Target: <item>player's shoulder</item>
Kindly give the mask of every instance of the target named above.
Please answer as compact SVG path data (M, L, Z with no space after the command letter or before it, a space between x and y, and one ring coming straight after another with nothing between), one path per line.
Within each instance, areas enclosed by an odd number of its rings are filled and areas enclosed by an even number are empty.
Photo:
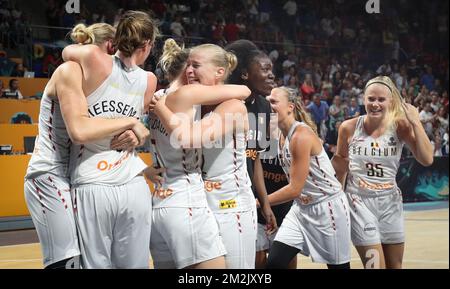
M350 119L346 120L342 123L340 127L340 131L345 132L351 132L355 130L359 119L359 117L357 117Z
M304 142L307 141L311 141L317 137L315 133L312 128L307 125L298 125L295 129L292 135L291 140L292 141L300 141Z
M231 99L226 101L221 104L220 105L227 109L229 111L244 113L247 113L247 110L245 105L243 101L236 99Z
M81 67L77 62L71 61L67 61L58 66L58 67L55 71L53 76L51 77L58 78L65 78L73 76L74 73L81 73L82 71Z

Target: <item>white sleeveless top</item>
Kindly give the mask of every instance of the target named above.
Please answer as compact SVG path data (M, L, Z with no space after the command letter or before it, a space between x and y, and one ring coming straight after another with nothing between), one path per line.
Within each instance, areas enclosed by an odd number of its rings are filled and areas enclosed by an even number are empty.
M230 133L214 143L209 144L208 148L202 147L203 157L203 164L202 168L208 205L214 213L220 213L241 212L248 211L255 207L256 202L251 187L251 182L247 172L246 153L247 142L245 133L242 132L238 133Z
M400 162L401 155L404 144L398 137L395 130L386 131L383 135L375 139L367 134L364 129L364 116L359 116L353 137L350 142L348 154L349 156L349 171L347 179L346 192L355 194L366 195L384 195L397 192L398 189L396 181L396 177Z
M65 123L62 116L58 99L53 99L44 92L40 105L38 132L33 153L29 163L25 178L34 178L45 173L50 173L65 178L69 178L69 160L71 141L67 132Z
M160 187L155 187L155 191L153 194L153 208L176 207L188 208L199 207L206 207L207 204L203 181L201 175L201 149L186 149L179 147L172 143L170 136L159 119L154 113L149 113L149 120L151 149L156 166L166 168L163 174L164 182ZM194 106L194 121L201 120L201 115L200 106ZM165 90L159 90L155 95L163 96L169 93Z
M328 199L341 192L342 192L342 187L340 183L336 178L336 174L329 158L322 146L322 150L320 154L316 156L311 156L309 168L309 172L302 191L300 197L294 200L301 205L309 205L321 202ZM290 141L296 128L301 125L310 128L306 124L296 121L290 129L283 146L280 157L281 165L289 180L290 180L291 154L289 147Z
M130 152L126 151L116 151L110 149L111 136L110 137L84 145L73 145L71 155L71 181L74 186L90 184L98 184L111 186L125 184L131 180L144 170L147 166L140 158L135 151ZM87 97L88 109L90 117L114 118L133 117L138 119L142 118L144 111L144 98L147 87L147 72L139 68L127 72L124 67L121 61L117 56L113 56L113 66L111 74L106 79L92 94Z

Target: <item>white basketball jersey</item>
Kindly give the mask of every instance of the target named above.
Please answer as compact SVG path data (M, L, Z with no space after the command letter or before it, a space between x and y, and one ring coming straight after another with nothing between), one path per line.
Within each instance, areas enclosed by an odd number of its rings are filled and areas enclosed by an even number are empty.
M119 185L127 183L146 168L146 165L140 158L134 150L131 152L110 150L110 143L112 138L108 137L85 145L74 145L71 154L71 179L72 185L100 184L101 185ZM108 77L92 94L87 97L88 107L90 117L99 117L112 119L118 118L129 117L142 118L144 110L144 97L147 86L147 72L139 68L132 71L126 71L121 61L118 57L114 56L112 72Z
M396 175L400 164L401 155L404 144L398 137L395 130L388 130L381 136L376 139L366 134L364 127L364 116L360 116L357 122L354 134L349 146L349 170L346 191L356 194L369 195L382 195L391 193L397 191Z
M26 172L26 178L30 179L45 173L50 173L65 178L69 178L69 160L71 141L67 132L64 120L63 120L58 99L53 99L44 92L40 105L40 109L38 129L38 135L35 142L35 147Z
M338 193L342 192L342 186L336 178L336 174L329 158L324 149L323 148L320 154L316 156L311 156L310 159L309 172L302 191L300 197L295 200L302 205L308 205L318 203L325 200ZM290 140L295 130L300 125L310 128L306 124L299 122L295 122L290 129L283 146L280 156L281 164L285 173L290 181L291 153L289 148Z
M250 210L255 207L255 198L251 189L251 182L247 172L246 155L246 148L247 142L245 132L240 132L236 133L231 133L225 136L220 140L208 145L210 148L202 147L203 157L203 164L202 168L208 205L214 213L219 213L242 212Z
M162 167L166 169L163 175L164 181L162 185L155 188L153 195L153 208L174 207L182 207L186 208L201 207L206 207L207 203L204 189L204 185L201 176L201 170L200 166L201 160L201 149L194 149L177 147L177 143L171 143L171 137L162 124L159 119L154 113L149 113L149 126L151 134L151 143L154 161L157 167ZM194 106L194 121L201 120L201 115L200 106ZM166 90L160 90L154 94L161 96L169 94Z

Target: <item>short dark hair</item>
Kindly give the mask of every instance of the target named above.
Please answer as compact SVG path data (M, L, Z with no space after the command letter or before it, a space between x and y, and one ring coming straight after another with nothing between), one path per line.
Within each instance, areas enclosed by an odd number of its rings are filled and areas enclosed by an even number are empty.
M11 87L13 82L16 81L18 81L18 79L17 79L13 78L15 79L10 79L9 83L9 87Z
M228 79L228 83L235 84L243 84L243 81L241 77L242 73L249 69L250 65L253 61L259 57L268 57L263 51L259 50L257 46L252 42L248 40L244 39L239 39L226 46L224 50L234 53L236 56L238 61L236 69L231 73Z

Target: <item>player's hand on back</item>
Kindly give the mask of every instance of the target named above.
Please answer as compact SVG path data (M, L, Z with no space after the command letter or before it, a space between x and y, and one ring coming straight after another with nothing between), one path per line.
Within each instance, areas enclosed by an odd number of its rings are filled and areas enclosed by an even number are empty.
M161 186L164 180L163 176L161 175L165 172L165 168L155 168L151 166L149 166L144 170L144 174L147 179L148 179L154 184L158 187L159 186Z
M144 124L140 122L137 122L132 129L139 141L138 146L143 146L147 138L150 134L150 131L146 128Z
M110 146L111 150L126 150L131 151L139 145L139 139L133 131L134 130L128 130L116 136L112 139Z
M153 95L153 96L150 102L149 107L149 112L154 112L157 108L158 106L166 104L165 103L166 96L159 96Z

